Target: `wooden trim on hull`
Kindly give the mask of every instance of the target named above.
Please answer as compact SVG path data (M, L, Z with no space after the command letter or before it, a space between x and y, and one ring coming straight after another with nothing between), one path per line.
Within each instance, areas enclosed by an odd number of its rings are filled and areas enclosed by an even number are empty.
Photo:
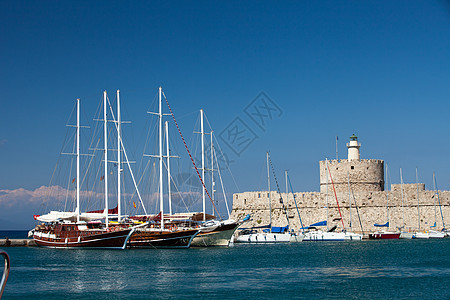
M120 249L124 249L129 238L134 230L135 229L128 229L112 232L107 232L89 235L85 236L73 237L62 237L58 238L46 237L39 237L36 233L33 237L37 245L42 247L53 248L101 248Z
M136 230L131 236L127 244L128 248L189 248L193 239L198 233L197 228L192 230L182 230L170 232L160 231L148 231Z

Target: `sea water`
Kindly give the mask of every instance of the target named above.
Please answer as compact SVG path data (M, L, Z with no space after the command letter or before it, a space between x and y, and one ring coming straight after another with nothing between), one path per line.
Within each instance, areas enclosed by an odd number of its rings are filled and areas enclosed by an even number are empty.
M279 299L302 298L316 299L325 298L352 299L392 299L407 298L450 299L450 239L430 240L402 240L347 242L306 242L287 244L251 245L237 245L229 248L215 248L116 250L69 250L28 247L4 248L11 257L11 272L3 297L7 299L31 298L36 299L183 299L193 297L204 299Z

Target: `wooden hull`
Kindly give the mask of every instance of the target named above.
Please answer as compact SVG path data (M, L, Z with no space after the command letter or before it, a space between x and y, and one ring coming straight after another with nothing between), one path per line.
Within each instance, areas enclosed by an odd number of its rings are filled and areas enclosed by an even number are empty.
M38 231L34 233L33 238L38 246L52 248L101 248L124 249L129 238L134 229L123 229L116 231L98 230L86 231L82 230L69 232L71 234L60 234L41 232Z
M200 232L193 240L191 246L194 247L199 247L222 246L228 246L233 235L236 230L240 224L236 222L229 224L223 224L218 227L212 231L208 232Z
M172 231L161 231L155 230L137 229L131 236L126 245L130 248L189 248L193 239L198 233L197 229L180 230Z
M400 233L390 232L377 232L369 234L369 239L399 239L400 237Z

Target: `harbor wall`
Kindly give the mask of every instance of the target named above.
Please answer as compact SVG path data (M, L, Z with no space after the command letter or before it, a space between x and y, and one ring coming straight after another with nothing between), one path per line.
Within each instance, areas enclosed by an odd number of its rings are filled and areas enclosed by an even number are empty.
M436 215L437 230L443 229L440 207L445 221L449 222L446 226L450 226L450 191L439 191L439 198L442 206L439 207L436 192L427 190L422 182L418 184L391 185L391 191L369 191L353 192L351 214L353 231L361 231L360 219L364 233L379 230L374 224L384 224L387 220L387 215L389 211L390 230L405 225L406 230L416 230L419 226L419 218L421 230L428 229L434 224ZM269 224L269 205L267 191L256 191L233 194L233 203L232 218L239 219L248 214L252 216L251 221L242 226L248 227L265 225ZM326 193L314 192L298 192L295 196L304 227L327 219L326 198ZM291 228L301 228L292 192L288 195L271 191L272 221L272 226L286 226L288 222L280 198L282 198L288 213L288 217ZM350 227L350 200L347 186L346 191L337 193L342 216L346 228ZM329 218L329 226L338 225L338 230L343 228L340 220L333 220L340 217L334 193L329 190L328 196ZM417 185L419 189L419 204L417 197ZM403 189L403 206L402 203L402 187ZM355 205L356 201L358 210Z
M34 240L32 239L0 239L0 247L22 247L27 246L32 247L37 246Z

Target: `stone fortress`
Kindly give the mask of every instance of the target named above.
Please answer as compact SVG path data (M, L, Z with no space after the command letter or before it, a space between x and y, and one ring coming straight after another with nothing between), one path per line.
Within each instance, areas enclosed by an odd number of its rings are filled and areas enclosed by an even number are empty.
M337 196L345 228L352 231L366 233L388 228L384 227L378 228L373 224L385 224L389 218L389 230L395 230L400 227L410 231L419 229L426 230L436 222L435 230L442 230L443 224L440 209L442 209L445 226L450 228L450 191L440 191L426 190L424 183L402 184L391 184L391 190L385 190L384 161L372 159L360 159L360 145L356 136L352 135L348 144L348 159L320 161L320 192L302 192L294 193L304 227L318 222L328 220L329 227L337 225L337 230L343 229L336 199ZM237 193L233 195L233 203L232 218L237 219L249 214L253 217L246 227L266 225L270 223L268 191L260 191ZM272 190L270 194L272 213L272 226L286 226L289 220L290 228L296 230L301 227L292 193L288 194ZM287 209L287 218L284 212L282 202ZM437 192L441 203L439 208ZM328 201L328 217L327 214L327 199Z

